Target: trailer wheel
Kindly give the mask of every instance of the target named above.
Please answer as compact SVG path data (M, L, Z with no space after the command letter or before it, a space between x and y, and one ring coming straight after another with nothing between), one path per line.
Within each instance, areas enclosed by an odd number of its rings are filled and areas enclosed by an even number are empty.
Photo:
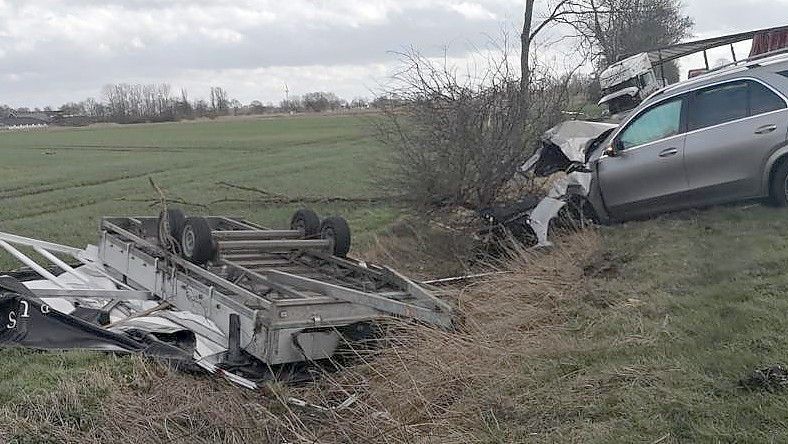
M291 229L301 231L304 238L317 238L321 231L321 224L319 216L313 211L310 209L304 208L296 211L292 217L290 225Z
M345 257L350 249L351 241L351 237L349 225L344 218L337 216L332 216L323 220L320 229L320 235L322 239L326 239L331 241L331 247L333 255L340 257Z
M181 235L186 221L186 214L179 208L169 208L165 211L159 213L157 237L160 246L168 250L173 251L181 239Z
M210 227L206 219L202 217L189 217L186 221L182 231L181 240L182 255L189 261L198 265L203 265L211 259L215 253L215 246Z

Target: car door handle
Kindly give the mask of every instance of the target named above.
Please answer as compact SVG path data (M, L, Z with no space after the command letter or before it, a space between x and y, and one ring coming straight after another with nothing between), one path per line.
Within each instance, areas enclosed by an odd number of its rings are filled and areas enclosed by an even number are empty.
M678 153L678 149L676 148L669 148L659 153L659 157L669 157L674 155Z
M777 126L773 124L769 124L771 125L765 125L759 128L755 131L755 134L759 134L758 135L770 133L776 130Z

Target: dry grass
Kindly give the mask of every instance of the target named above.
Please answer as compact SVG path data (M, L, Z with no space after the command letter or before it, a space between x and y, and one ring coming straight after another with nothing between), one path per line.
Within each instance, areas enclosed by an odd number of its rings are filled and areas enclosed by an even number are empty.
M584 270L597 259L601 241L594 231L570 236L560 247L542 254L513 247L507 259L496 261L495 268L509 273L457 290L456 298L459 308L459 327L451 332L404 321L392 321L384 327L385 333L374 347L347 346L344 370L327 372L315 383L298 387L271 385L258 392L241 389L225 381L199 375L186 375L137 358L119 358L105 361L79 376L64 376L53 391L25 397L24 401L0 407L0 441L13 443L32 442L81 443L118 442L243 443L247 442L294 443L431 443L510 442L522 440L521 431L511 425L510 411L518 401L528 359L553 344L551 331L567 322L567 310L585 289ZM314 406L297 407L288 398L301 398Z
M448 332L406 322L398 322L388 326L383 347L372 356L358 353L357 358L360 363L335 374L329 374L316 385L300 390L299 396L315 404L326 406L336 405L351 395L361 395L349 408L315 413L301 422L297 433L308 442L462 443L477 442L512 442L522 440L521 430L507 426L507 410L520 394L516 394L529 358L554 345L551 332L566 323L569 310L586 290L585 269L598 259L601 247L597 233L588 232L570 236L555 250L540 254L513 247L507 260L500 261L497 268L511 272L462 289L458 297L462 323L456 331Z
M416 279L428 279L461 275L467 272L469 267L468 262L472 259L475 246L472 235L473 231L462 231L450 228L446 225L427 222L420 218L404 218L399 220L382 233L375 236L365 250L354 254L359 258L373 263L384 264ZM433 217L434 220L442 217ZM442 215L443 220L447 217Z
M61 378L56 389L42 396L38 395L0 409L0 441L10 443L39 442L68 443L100 443L115 442L152 443L162 442L185 443L215 443L282 442L282 434L297 427L286 422L290 417L278 411L276 406L281 404L270 390L262 393L243 390L223 380L213 379L204 375L192 376L179 373L160 364L148 362L140 358L132 358L129 366L110 361L76 377Z

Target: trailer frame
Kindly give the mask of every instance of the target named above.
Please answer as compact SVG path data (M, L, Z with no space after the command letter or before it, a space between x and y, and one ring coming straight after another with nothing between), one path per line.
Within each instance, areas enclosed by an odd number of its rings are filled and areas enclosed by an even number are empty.
M217 257L206 265L197 265L162 247L156 237L159 221L157 217L106 217L102 219L98 256L103 267L109 275L134 291L147 292L179 309L202 315L214 322L227 339L234 338L238 348L270 365L329 358L341 342L343 332L357 325L393 317L405 317L446 328L452 327L452 308L421 285L391 269L352 259L333 256L330 252L330 243L323 239L305 239L302 232L295 230L272 230L238 218L215 216L207 218L218 253ZM230 354L238 354L229 339Z

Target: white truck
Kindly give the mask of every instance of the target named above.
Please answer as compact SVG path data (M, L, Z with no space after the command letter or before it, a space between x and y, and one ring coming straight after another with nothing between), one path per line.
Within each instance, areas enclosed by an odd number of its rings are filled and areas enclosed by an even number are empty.
M652 93L665 86L664 79L658 79L648 53L640 53L622 60L611 65L600 74L600 83L603 96L597 104L607 106L610 113L614 115L634 108Z
M667 85L662 67L667 63L692 54L703 52L705 64L703 69L690 70L690 77L710 71L707 50L729 45L733 62L737 63L737 56L733 44L752 39L752 45L748 58L752 59L764 54L770 54L788 47L788 26L778 27L745 32L667 46L636 54L613 63L601 73L599 79L603 96L597 104L606 106L612 116L631 110L653 93Z

